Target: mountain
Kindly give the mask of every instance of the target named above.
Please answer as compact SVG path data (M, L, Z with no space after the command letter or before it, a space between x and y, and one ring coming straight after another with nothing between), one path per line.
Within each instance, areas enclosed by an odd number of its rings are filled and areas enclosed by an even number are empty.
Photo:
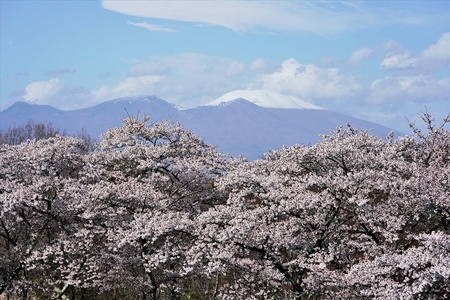
M170 118L173 122L180 122L184 127L193 131L209 143L218 146L218 150L236 156L241 154L250 160L261 157L263 153L275 148L297 144L314 144L320 140L319 134L326 134L349 121L353 127L363 129L372 129L372 133L384 138L392 130L384 126L324 109L294 97L263 91L234 91L219 98L205 106L185 110L181 110L157 96L141 96L127 97L111 100L92 107L77 110L65 111L59 110L49 106L28 104L23 102L18 102L0 113L0 129L5 130L11 126L23 124L32 119L36 122L51 122L54 126L66 130L70 135L79 132L83 128L93 136L97 138L110 127L116 127L121 125L123 119L129 116L137 116L150 115L152 122L159 122L166 118Z
M100 138L100 134L106 132L109 127L117 127L121 125L123 119L129 116L141 116L148 114L152 116L152 121L159 122L166 118L177 119L179 112L175 106L156 96L136 96L134 97L125 97L112 100L87 108L76 110L64 111L45 105L30 104L23 102L17 102L7 109L0 113L0 129L5 130L10 127L26 123L30 118L36 122L51 122L55 127L66 130L68 134L75 134L84 128L88 132L95 138Z
M211 102L206 106L212 106L223 105L233 101L237 99L244 99L249 101L261 107L268 108L275 108L298 109L324 109L308 102L299 99L293 96L288 96L277 93L267 91L263 90L237 90L228 93Z
M320 134L327 134L339 126L344 125L348 122L355 128L372 129L372 133L381 137L386 137L389 132L393 130L378 124L355 118L324 109L299 109L267 108L261 107L252 102L242 99L238 99L217 105L208 105L184 111L182 124L198 134L211 144L218 145L221 151L235 155L242 154L251 160L260 157L263 153L276 148L280 148L284 145L288 146L298 144L313 144L321 141Z

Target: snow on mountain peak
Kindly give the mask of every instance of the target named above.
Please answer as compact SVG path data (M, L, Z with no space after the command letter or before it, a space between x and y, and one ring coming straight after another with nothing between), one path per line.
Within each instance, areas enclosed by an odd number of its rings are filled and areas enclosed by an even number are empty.
M293 96L288 96L264 90L236 90L226 94L207 104L207 106L217 106L223 103L228 103L233 101L237 99L244 99L249 101L259 106L267 108L276 108L299 109L324 109L320 107L308 102L299 99Z

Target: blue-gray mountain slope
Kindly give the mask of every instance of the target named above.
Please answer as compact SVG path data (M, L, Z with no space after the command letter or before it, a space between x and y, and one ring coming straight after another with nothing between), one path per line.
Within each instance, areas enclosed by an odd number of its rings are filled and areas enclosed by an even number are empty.
M272 149L298 144L314 144L320 140L319 134L328 134L337 127L348 122L354 127L360 129L372 129L372 133L384 138L392 129L370 122L327 110L303 109L264 108L244 99L238 99L225 105L209 106L203 106L186 110L180 110L171 104L156 96L135 96L116 99L91 107L78 110L62 111L49 106L28 104L23 102L18 102L0 113L0 129L5 130L11 126L24 124L31 119L37 122L50 122L56 127L65 130L70 134L80 132L83 128L96 139L110 127L116 127L121 125L123 119L129 116L138 116L150 115L151 121L159 122L166 118L170 118L173 122L180 122L184 127L193 131L207 142L218 146L218 150L235 156L242 155L250 160L258 158L264 153Z

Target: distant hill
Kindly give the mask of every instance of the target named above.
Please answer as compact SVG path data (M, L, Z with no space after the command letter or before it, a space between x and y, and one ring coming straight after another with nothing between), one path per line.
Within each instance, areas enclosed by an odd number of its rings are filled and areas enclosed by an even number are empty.
M319 134L328 134L337 127L348 122L355 128L366 129L372 129L373 134L384 137L392 130L384 126L324 109L294 97L262 91L236 91L227 94L205 106L201 106L193 109L181 110L164 100L156 96L142 96L126 97L112 100L87 108L77 110L65 111L59 110L50 106L30 104L23 102L18 102L0 113L0 128L5 130L11 126L24 124L31 119L37 122L50 122L56 127L66 131L70 134L80 132L83 128L95 138L99 138L101 133L106 132L109 127L116 127L121 125L123 119L129 116L138 116L150 115L152 122L159 122L168 117L175 122L180 122L184 127L193 131L209 143L218 146L218 150L236 156L241 154L251 160L261 157L263 153L273 149L296 144L314 144L320 140Z

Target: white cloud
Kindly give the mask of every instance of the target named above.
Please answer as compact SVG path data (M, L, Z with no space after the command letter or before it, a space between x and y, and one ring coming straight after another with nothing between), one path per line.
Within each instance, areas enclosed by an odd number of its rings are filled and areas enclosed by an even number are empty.
M162 80L164 78L161 76L155 76L147 75L149 76L130 77L113 87L111 91L116 92L135 93L139 94L144 93L154 84Z
M133 61L134 65L128 70L128 78L124 78L114 84L105 85L91 91L80 88L70 89L58 78L30 83L23 92L23 99L40 104L49 104L59 108L72 109L96 104L100 102L124 96L143 94L158 95L167 100L185 107L192 107L203 105L228 92L239 89L265 89L286 94L290 94L333 110L348 112L352 109L356 112L361 108L363 103L374 109L382 111L393 106L406 108L412 105L419 106L424 103L432 105L433 101L448 102L450 91L450 78L439 78L437 71L448 66L448 48L449 34L445 33L440 38L421 53L414 55L394 41L389 41L379 46L371 48L360 48L353 52L348 59L330 58L336 67L302 63L293 58L286 60L280 66L259 58L248 63L228 58L195 53L183 53L167 56L154 56L149 61ZM355 69L345 63L356 64L369 57L380 62L380 67L387 73L364 83L364 75L358 76L350 75ZM375 74L372 69L371 76Z
M399 53L404 51L402 47L399 43L392 40L390 40L388 41L383 43L381 46L385 51L389 51L387 52L392 55L392 54Z
M129 21L128 20L127 24L145 28L149 30L149 31L153 31L172 32L178 32L178 31L171 28L165 27L158 25L150 24L144 21L139 23L136 23Z
M92 92L92 95L96 102L103 101L125 96L137 95L146 94L153 94L155 89L154 85L159 82L165 79L163 76L155 75L157 76L147 75L145 76L129 77L115 85L111 87L105 85L100 87L99 89Z
M422 52L422 57L425 59L429 60L440 61L444 63L448 63L450 60L450 33L448 32L443 34L436 44L434 44L430 45L430 47Z
M159 95L166 100L184 107L192 107L203 105L232 90L246 88L248 83L252 81L256 75L242 62L226 58L195 53L182 53L169 56L154 56L152 60L139 62L131 67L128 72L129 77L115 85L105 85L92 92L93 102L98 102L124 96L143 94Z
M26 86L25 90L26 92L23 98L29 102L39 104L45 104L55 96L59 92L64 88L64 83L58 78L53 78L47 81L36 81L31 83Z
M254 80L248 78L250 71L246 68L244 63L226 58L195 53L181 53L176 55L166 56L155 56L151 62L155 64L161 64L169 67L171 71L163 82L157 84L155 92L160 95L164 95L165 99L178 104L184 107L193 107L206 104L218 97L232 90L245 88L249 81Z
M369 58L373 51L369 48L367 47L365 48L359 49L352 53L351 57L350 55L349 63L352 64L356 64L360 63L363 59Z
M443 68L447 68L450 61L450 33L446 32L440 37L436 44L431 45L421 53L419 55L413 56L410 51L402 49L399 44L391 41L386 42L382 47L387 51L385 58L380 64L380 68L384 70L406 70L410 72L413 71L417 74L433 72Z
M33 82L26 86L24 95L21 97L25 100L31 103L51 105L60 109L76 109L97 104L101 102L124 96L147 94L154 95L157 84L165 80L165 76L154 75L146 75L144 76L129 77L113 86L104 85L95 90L91 91L83 87L69 88L58 78L53 78L47 81L39 81Z
M143 61L131 67L128 72L131 76L153 75L162 75L169 74L170 72L170 67L167 65L161 62L157 61Z
M411 53L408 51L404 51L403 53L387 56L381 63L379 68L387 70L392 69L401 69L414 68L418 66L418 59L416 58L411 57Z
M398 105L413 102L424 103L436 101L444 99L450 99L449 91L450 91L450 78L439 79L435 79L429 76L420 75L418 76L390 76L373 81L370 87L371 93L368 101L374 104L380 104L385 103L390 105L393 104Z
M237 31L247 31L262 28L272 30L294 32L304 32L320 34L332 33L350 29L364 28L376 26L384 26L396 23L409 23L414 17L409 18L404 10L401 15L394 11L390 12L366 9L364 5L352 6L337 2L308 1L175 1L128 1L102 0L103 8L130 16L199 23L225 27Z
M235 61L231 61L228 67L227 76L232 77L232 76L236 76L244 72L245 68L245 65L242 63Z
M303 64L292 58L282 63L281 68L275 72L262 75L260 79L259 85L264 89L276 92L291 94L305 100L314 100L337 99L344 97L349 97L361 92L362 86L357 78L341 74L340 70L336 68L321 68L311 64Z
M250 64L249 69L253 71L260 70L266 67L267 64L266 64L265 60L261 59L256 59Z
M413 114L411 107L415 108L417 114L424 105L438 107L440 103L450 102L450 78L437 78L426 72L416 74L405 72L399 74L395 68L413 66L417 71L424 70L415 66L420 62L419 57L413 57L406 51L401 52L388 57L392 60L384 59L384 65L387 72L395 70L395 74L373 80L368 84L364 84L363 77L352 76L336 68L319 67L313 64L303 64L293 58L286 60L279 69L274 72L264 74L250 87L255 90L260 88L296 96L301 99L315 103L325 108L363 117L370 115L370 111L376 112L383 115L387 119L391 118L391 126L402 128L396 124L401 118L403 122L406 112ZM353 57L355 62L364 57L378 55L368 48L363 51L355 51ZM398 45L392 42L387 45L390 50L399 50ZM372 121L378 121L374 114ZM408 53L408 55L401 56L402 53Z
M98 102L92 102L92 94L88 89L81 87L69 88L63 81L58 78L53 78L47 81L36 81L29 84L25 87L25 90L21 98L28 102L43 105L49 105L61 109L77 109L95 104Z

